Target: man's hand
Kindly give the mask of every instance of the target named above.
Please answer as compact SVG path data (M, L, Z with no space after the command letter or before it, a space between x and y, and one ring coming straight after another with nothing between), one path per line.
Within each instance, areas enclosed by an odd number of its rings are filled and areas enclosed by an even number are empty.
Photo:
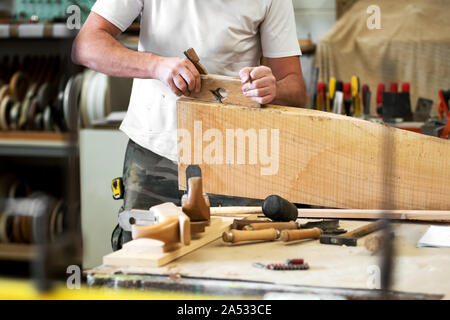
M265 66L261 66L257 67L247 67L242 69L239 74L243 84L242 89L244 95L261 104L266 104L270 103L274 101L277 95L277 80L273 74L271 69Z
M201 86L201 80L199 72L193 64L187 58L175 58L159 57L157 65L157 70L156 72L158 79L162 81L171 88L172 91L178 96L189 96L193 92L200 92Z

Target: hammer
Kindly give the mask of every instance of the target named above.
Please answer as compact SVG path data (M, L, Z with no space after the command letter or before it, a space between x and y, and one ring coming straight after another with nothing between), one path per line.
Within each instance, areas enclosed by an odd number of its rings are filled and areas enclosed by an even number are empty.
M277 195L271 195L265 199L262 206L262 210L265 216L269 218L274 221L283 222L296 221L298 217L298 210L296 206L292 203L285 199Z
M373 232L382 229L384 226L384 220L378 220L378 221L371 223L356 229L350 232L345 233L339 236L333 235L320 235L320 243L325 244L340 245L353 246L357 246L357 239Z

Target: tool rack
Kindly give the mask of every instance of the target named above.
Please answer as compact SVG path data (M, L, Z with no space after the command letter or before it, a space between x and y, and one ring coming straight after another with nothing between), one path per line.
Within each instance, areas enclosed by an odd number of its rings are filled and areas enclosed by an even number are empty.
M0 131L0 174L12 173L20 179L32 186L33 191L43 191L64 200L66 208L62 224L64 224L61 242L64 248L74 254L63 258L68 264L81 265L81 238L79 206L80 208L78 140L76 132L24 131ZM47 24L13 25L1 24L0 29L0 56L18 56L22 58L27 55L59 55L64 61L68 73L73 73L76 69L69 59L72 41L76 32L68 32L64 24ZM33 275L42 276L41 280L54 272L49 252L58 252L61 248L56 249L53 243L35 243L28 241L28 243L0 243L0 273L7 277L12 274L23 276ZM67 239L69 229L72 245ZM51 30L52 34L46 34L43 30ZM40 288L48 285L41 281ZM57 274L62 274L62 269L58 268Z

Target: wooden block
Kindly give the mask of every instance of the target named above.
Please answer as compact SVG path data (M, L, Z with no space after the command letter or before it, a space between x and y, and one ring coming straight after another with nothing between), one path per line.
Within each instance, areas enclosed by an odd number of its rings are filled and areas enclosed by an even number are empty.
M203 173L203 189L208 193L263 199L272 194L277 194L292 202L337 208L421 210L450 210L448 183L450 176L450 141L406 131L350 117L313 110L276 106L269 106L259 109L181 99L178 103L179 163L179 187L185 189L185 170L188 165L194 163L200 165Z
M134 240L126 244L122 249L107 255L103 257L103 265L120 266L147 267L157 267L162 266L195 250L221 237L223 232L229 229L230 221L226 221L219 218L212 218L210 226L206 228L204 233L197 234L198 238L193 238L190 245L187 246L179 244L179 246L174 248L166 248L161 241L146 239L139 239L145 241ZM167 250L175 249L171 251Z
M242 90L242 84L240 78L235 78L217 75L207 74L209 75L201 75L202 83L202 87L200 93L192 93L189 98L210 102L216 102L218 101L213 92L219 92L223 96L222 103L225 104L230 104L244 106L252 108L260 108L260 104L243 95Z
M153 239L144 238L140 238L126 243L123 247L126 252L136 254L144 253L149 254L149 253L154 254L161 254L178 249L181 245L181 243L166 244L162 241L157 240Z

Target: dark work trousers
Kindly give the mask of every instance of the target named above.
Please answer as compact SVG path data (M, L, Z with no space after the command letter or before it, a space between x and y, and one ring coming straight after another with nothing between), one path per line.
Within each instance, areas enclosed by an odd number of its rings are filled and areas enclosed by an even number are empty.
M167 202L172 202L181 207L181 198L184 192L178 189L178 165L172 161L140 146L129 139L126 151L123 172L124 194L124 201L119 213L125 210L138 209L147 210L151 207L157 205ZM262 206L262 200L243 198L209 194L210 203L212 207L219 206ZM131 240L131 233L123 230L118 224L113 232L111 240L113 251L121 249L123 244Z

